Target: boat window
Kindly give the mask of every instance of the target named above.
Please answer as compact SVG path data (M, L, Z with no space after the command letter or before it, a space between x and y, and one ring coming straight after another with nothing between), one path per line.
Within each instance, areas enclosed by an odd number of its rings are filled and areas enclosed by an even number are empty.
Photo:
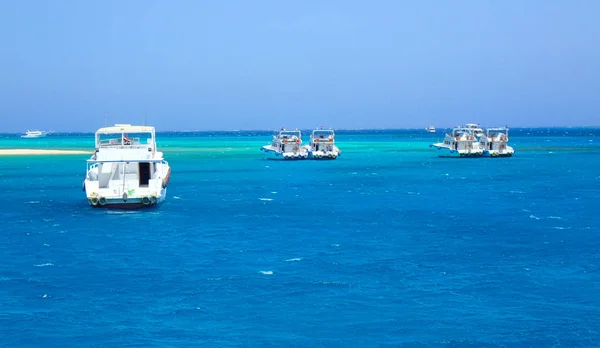
M332 137L334 136L334 132L330 130L315 130L313 133L313 138L327 138L331 136Z
M98 134L97 138L99 146L107 146L130 145L139 145L152 144L152 133L147 132L143 133L128 133L127 132L123 133Z
M140 145L151 144L152 142L152 134L147 132L143 133L124 133L123 136L124 144L136 145Z
M290 138L294 136L298 137L296 138L301 138L301 135L299 131L282 131L280 134L281 137L284 138Z
M120 134L99 134L97 139L100 146L104 146L119 145L121 144L121 138Z

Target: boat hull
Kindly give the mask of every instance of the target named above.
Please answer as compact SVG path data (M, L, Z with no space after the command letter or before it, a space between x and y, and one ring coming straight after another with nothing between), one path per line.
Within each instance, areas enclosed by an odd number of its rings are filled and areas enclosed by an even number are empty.
M156 196L137 196L127 197L126 200L121 197L103 197L97 194L92 193L88 198L88 202L93 208L116 209L124 209L128 210L137 209L149 208L157 206L164 202L166 198L167 189L165 188L160 191L160 195Z
M272 160L302 160L307 159L309 155L307 151L289 152L284 153L284 152L274 150L269 146L264 146L260 148L265 154L265 158Z
M315 148L310 146L311 145L307 145L303 147L305 148L308 153L308 159L317 160L334 160L341 156L341 150L334 145L331 150L325 151L320 150L316 151Z
M444 152L438 154L438 157L442 157L444 158L448 157L459 158L475 158L482 157L483 153L479 152L473 153L464 153L454 150L449 150L445 151L442 151Z
M504 152L496 151L490 151L488 150L484 152L484 156L487 157L512 157L514 153L514 151L502 151Z
M308 159L319 160L334 160L338 158L341 154L339 152L329 151L331 152L313 151L309 151Z
M438 151L438 157L445 157L468 158L475 158L484 156L484 151L481 149L461 150L457 150L451 149L447 147L438 145L434 144L429 147L436 147Z

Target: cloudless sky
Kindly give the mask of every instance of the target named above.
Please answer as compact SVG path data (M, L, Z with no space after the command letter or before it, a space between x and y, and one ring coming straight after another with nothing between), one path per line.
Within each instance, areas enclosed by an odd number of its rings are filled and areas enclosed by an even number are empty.
M422 128L430 124L442 127L474 122L492 126L555 126L600 125L600 1L590 0L373 0L369 1L339 0L189 0L158 1L142 0L1 0L0 5L0 132L21 132L31 127L61 131L93 131L103 125L105 113L109 123L142 123L146 109L148 122L161 130L188 130L306 128L322 125L335 128Z

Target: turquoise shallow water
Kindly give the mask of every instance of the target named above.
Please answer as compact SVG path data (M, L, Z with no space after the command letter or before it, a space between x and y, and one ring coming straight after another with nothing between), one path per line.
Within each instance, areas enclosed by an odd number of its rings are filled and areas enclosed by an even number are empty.
M159 133L158 142L173 170L166 204L146 211L108 211L90 208L81 189L87 155L0 157L1 226L0 253L0 340L3 346L179 346L236 347L242 346L357 347L596 347L600 345L600 250L597 198L600 192L600 129L513 129L510 136L517 155L503 159L440 159L428 145L442 137L413 130L389 131L339 131L338 142L344 154L336 161L279 162L263 160L259 147L270 141L270 132ZM0 135L0 148L91 149L91 134L54 134L43 139L21 139L13 135Z

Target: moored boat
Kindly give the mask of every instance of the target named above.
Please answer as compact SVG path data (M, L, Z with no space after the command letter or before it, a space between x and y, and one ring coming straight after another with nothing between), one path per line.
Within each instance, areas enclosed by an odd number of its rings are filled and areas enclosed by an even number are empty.
M22 137L20 138L41 138L46 136L47 134L46 132L39 130L27 130L25 134L20 136Z
M298 129L294 130L286 130L282 128L278 134L273 136L273 138L270 144L262 146L260 150L265 152L265 156L269 159L290 160L300 160L308 158L308 152L306 148L302 146L302 134Z
M508 127L502 127L500 128L487 128L485 133L480 139L480 144L484 151L484 156L495 157L511 157L514 153L514 148L508 145Z
M483 155L483 151L472 128L464 127L454 127L450 133L445 135L444 141L430 145L430 147L434 147L441 151L439 154L440 157L479 157Z
M134 126L127 124L116 124L115 126L101 128L95 132L95 151L92 157L87 160L86 176L83 186L89 204L95 207L118 208L139 208L157 205L165 200L171 172L168 162L164 160L163 153L157 150L155 128L148 126Z
M310 141L306 148L311 159L335 159L341 155L341 150L336 146L335 141L335 132L331 130L316 129L311 132Z

